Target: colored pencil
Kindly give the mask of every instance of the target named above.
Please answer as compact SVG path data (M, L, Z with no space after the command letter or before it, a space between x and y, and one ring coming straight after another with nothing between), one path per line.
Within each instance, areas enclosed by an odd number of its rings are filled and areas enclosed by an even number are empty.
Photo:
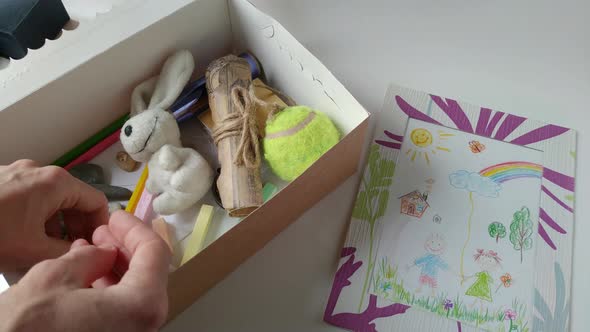
M180 122L184 121L194 116L199 114L207 109L208 101L207 99L206 80L205 76L191 82L186 86L181 94L170 108L176 118ZM258 78L261 74L261 68L256 58L252 55L246 52L239 55L239 56L247 61L250 67L252 79ZM188 108L198 101L204 99L205 107L199 107L195 110L187 111Z
M147 165L146 165L139 179L134 191L133 192L131 198L130 198L126 207L125 211L130 213L134 213L142 193L145 187L145 184L147 180L149 173Z
M126 114L125 119L122 123L116 122L119 127L87 150L78 155L79 151L82 148L86 148L87 144L91 140L88 140L54 162L53 165L61 166L66 169L70 169L75 166L80 164L89 162L99 154L111 146L119 141L119 137L122 126L128 118ZM196 114L200 114L207 109L207 106L203 107L200 103L196 105L195 104L199 100L195 100L188 105L175 115L178 122L182 122L190 118ZM92 137L92 142L94 142L96 138L102 137L102 134L106 132L110 132L114 124L110 124L107 128L103 129L100 133ZM67 162L64 167L64 161L75 155L77 155L73 160ZM191 107L194 105L199 108Z
M125 115L121 117L101 130L97 133L86 140L53 162L52 165L63 167L67 165L80 156L85 152L102 141L109 136L122 127L129 117L129 114L125 114Z
M118 129L97 144L92 147L81 155L66 165L64 168L68 170L75 166L80 164L89 162L99 154L111 146L115 143L119 141L120 129Z

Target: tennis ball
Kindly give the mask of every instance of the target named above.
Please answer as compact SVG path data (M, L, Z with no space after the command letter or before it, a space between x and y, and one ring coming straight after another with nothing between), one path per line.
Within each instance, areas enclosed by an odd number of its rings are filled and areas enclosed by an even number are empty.
M300 175L326 152L339 142L340 136L339 131L328 117L324 114L304 106L294 106L286 108L277 114L271 121L267 122L265 130L266 134L263 143L264 155L274 173L285 181L292 181Z

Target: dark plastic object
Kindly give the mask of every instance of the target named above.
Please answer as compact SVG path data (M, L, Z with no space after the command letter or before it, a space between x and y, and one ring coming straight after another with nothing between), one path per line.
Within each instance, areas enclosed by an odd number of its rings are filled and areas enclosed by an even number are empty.
M16 59L21 59L26 55L29 49L37 49L44 45L46 39L56 39L64 26L70 19L70 18L61 0L0 0L0 56Z

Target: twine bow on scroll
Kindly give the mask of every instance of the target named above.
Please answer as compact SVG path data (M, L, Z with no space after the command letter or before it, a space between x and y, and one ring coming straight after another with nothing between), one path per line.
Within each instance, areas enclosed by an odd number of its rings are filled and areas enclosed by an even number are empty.
M258 87L266 89L281 97L289 107L296 104L290 97L275 89L265 85L261 86L251 83L248 89L238 86L234 86L231 90L231 101L234 107L237 111L223 119L214 129L212 133L216 146L223 139L234 136L240 136L240 141L235 155L234 162L237 166L244 166L248 168L258 168L261 163L261 157L259 141L260 133L257 122L257 107L269 107L268 121L272 121L275 115L282 110L282 107L275 103L268 103L258 98L255 94L255 88Z
M234 86L231 91L231 101L236 111L222 120L219 125L214 128L212 135L216 145L223 139L234 136L240 136L239 144L235 155L234 162L237 166L244 166L248 168L258 168L261 162L261 158L259 142L259 130L256 119L256 107L259 105L266 105L266 103L255 96L253 87L251 84L249 90L238 86Z

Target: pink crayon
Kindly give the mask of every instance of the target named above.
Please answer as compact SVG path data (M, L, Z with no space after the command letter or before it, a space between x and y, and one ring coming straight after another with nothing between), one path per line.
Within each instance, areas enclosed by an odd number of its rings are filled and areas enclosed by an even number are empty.
M144 188L141 194L141 196L134 211L134 215L138 218L145 222L152 219L153 211L153 200L155 197Z

